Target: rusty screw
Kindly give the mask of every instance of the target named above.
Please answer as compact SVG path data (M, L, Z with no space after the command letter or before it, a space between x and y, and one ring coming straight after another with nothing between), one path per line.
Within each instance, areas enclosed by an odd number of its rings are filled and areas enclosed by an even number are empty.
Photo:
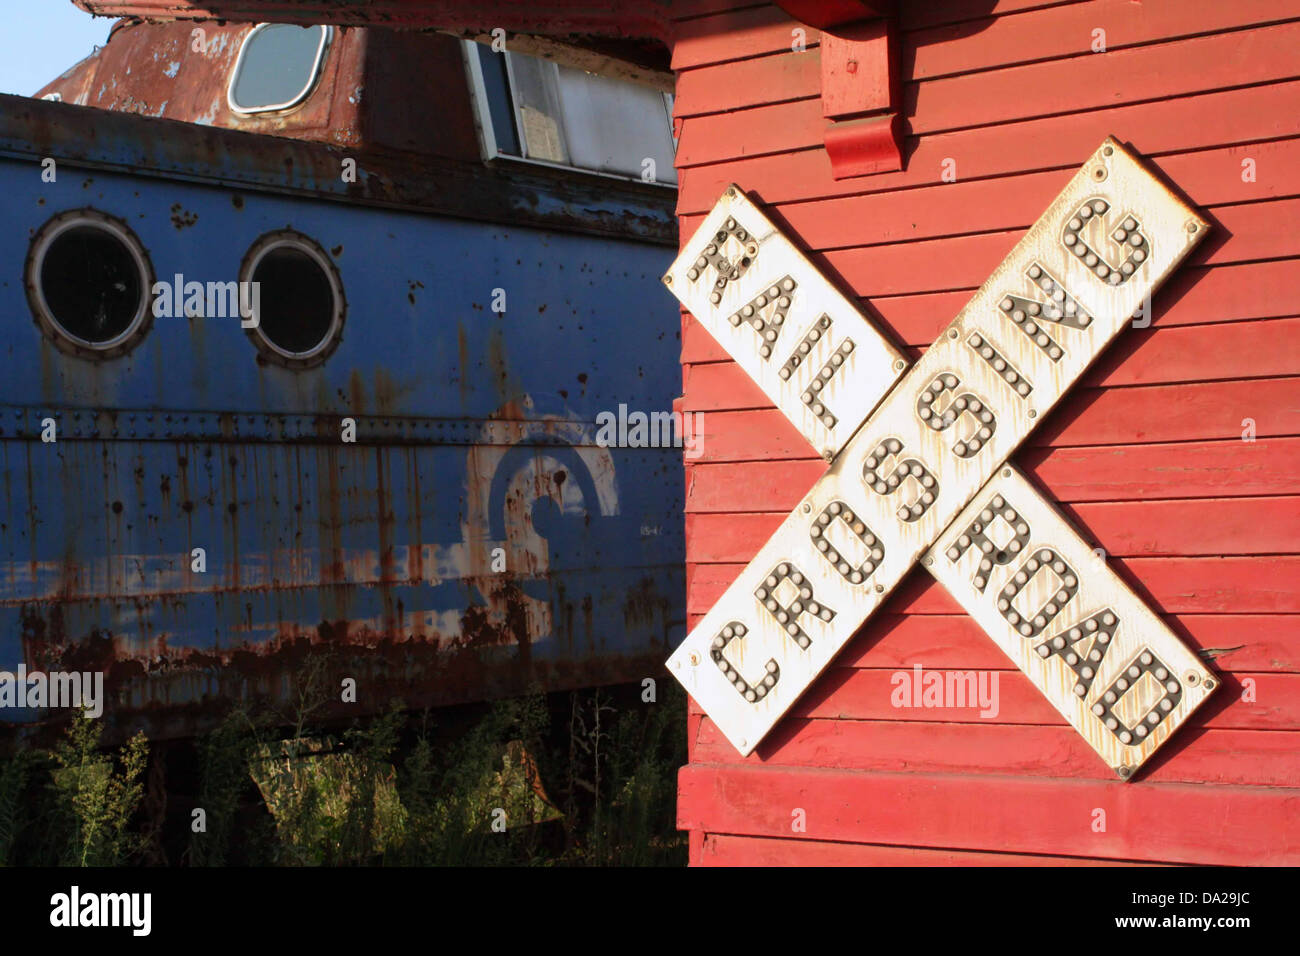
M699 656L697 652L691 652L689 655L689 663L693 666L698 665L700 660Z

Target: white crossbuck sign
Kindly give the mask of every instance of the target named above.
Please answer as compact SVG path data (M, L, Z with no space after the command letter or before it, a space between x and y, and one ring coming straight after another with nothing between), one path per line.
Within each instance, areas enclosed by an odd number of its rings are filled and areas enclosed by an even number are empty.
M663 280L831 465L668 661L671 670L742 755L752 751L918 561L946 588L1121 778L1127 780L1210 694L1218 681L1007 459L1206 233L1209 225L1108 137L915 366L908 363L850 300L838 292L736 186L729 187Z

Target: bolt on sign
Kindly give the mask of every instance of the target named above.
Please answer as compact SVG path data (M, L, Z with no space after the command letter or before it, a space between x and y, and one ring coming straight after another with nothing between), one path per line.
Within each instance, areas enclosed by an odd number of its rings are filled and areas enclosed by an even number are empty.
M1198 659L1089 547L1060 514L1006 460L1206 233L1209 225L1169 191L1114 139L1107 138L922 358L911 369L853 303L835 291L734 185L729 188L663 280L832 464L669 660L670 669L742 755L750 753L920 559L1121 778L1128 779L1203 701L1217 684Z

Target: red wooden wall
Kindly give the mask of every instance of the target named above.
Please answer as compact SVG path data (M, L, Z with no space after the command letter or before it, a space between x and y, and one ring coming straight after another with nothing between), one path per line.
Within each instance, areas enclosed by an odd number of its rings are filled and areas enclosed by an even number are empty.
M690 831L694 864L1300 863L1300 237L1300 4L1293 0L938 0L901 3L905 169L835 182L824 150L817 32L808 27L806 52L791 50L793 22L775 6L699 0L679 13L676 52L681 234L688 238L728 182L738 183L915 354L937 335L1108 133L1131 145L1216 223L1216 230L1157 296L1151 328L1127 330L1014 458L1110 558L1113 566L1223 678L1223 686L1132 783L1121 782L942 589L918 569L754 754L743 760L692 703L689 764L680 774L679 824ZM687 464L688 610L696 623L826 466L703 329L684 316L684 409L707 412L703 457ZM992 721L968 710L893 710L889 675L918 663L927 669L999 669L1002 712ZM957 182L942 182L944 159L955 160ZM1243 442L1243 419L1254 419L1257 441ZM806 831L792 829L795 808L805 811ZM1091 51L1098 28L1105 31L1106 52ZM1097 808L1106 811L1106 832L1094 831Z

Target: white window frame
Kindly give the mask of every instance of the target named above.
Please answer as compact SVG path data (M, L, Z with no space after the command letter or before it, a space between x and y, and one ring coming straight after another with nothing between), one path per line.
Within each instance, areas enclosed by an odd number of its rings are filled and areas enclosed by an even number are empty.
M262 352L271 352L271 360L294 369L312 368L323 364L340 345L347 311L347 303L341 277L337 268L320 244L310 236L291 229L282 229L261 235L248 249L241 263L239 277L241 288L251 288L258 267L266 256L277 249L288 248L301 253L314 262L324 275L332 296L332 309L330 325L317 344L302 352L292 352L273 341L261 325L260 316L255 316L255 324L244 330Z
M116 358L129 352L142 342L153 321L152 305L155 273L147 249L125 222L93 208L83 208L58 214L42 225L31 242L26 268L28 301L37 318L37 324L60 348L81 356L102 359ZM55 314L47 299L42 274L46 256L57 239L70 230L84 227L101 231L110 235L126 249L135 265L140 288L140 297L135 313L127 327L112 339L92 340L82 338L66 327Z
M259 23L246 35L241 43L239 52L227 86L227 103L230 110L238 115L249 116L264 113L287 111L301 105L314 91L321 77L326 56L333 40L334 28L328 25L312 25L316 27L324 26L309 78L302 90L291 99L283 103L257 107L242 107L235 102L234 95L235 86L243 68L245 56L251 41L258 33L268 27L286 24Z
M674 190L678 189L678 183L656 181L648 184L638 176L615 173L502 152L497 146L486 88L477 49L480 44L472 40L462 40L462 52L469 82L474 118L483 155L488 161L503 160L508 162L523 163L627 182L633 182ZM527 147L520 110L513 93L514 75L508 51L506 64L512 112L521 151L526 152ZM660 92L675 155L678 139L675 134L672 115L672 94ZM562 101L559 110L564 111Z

